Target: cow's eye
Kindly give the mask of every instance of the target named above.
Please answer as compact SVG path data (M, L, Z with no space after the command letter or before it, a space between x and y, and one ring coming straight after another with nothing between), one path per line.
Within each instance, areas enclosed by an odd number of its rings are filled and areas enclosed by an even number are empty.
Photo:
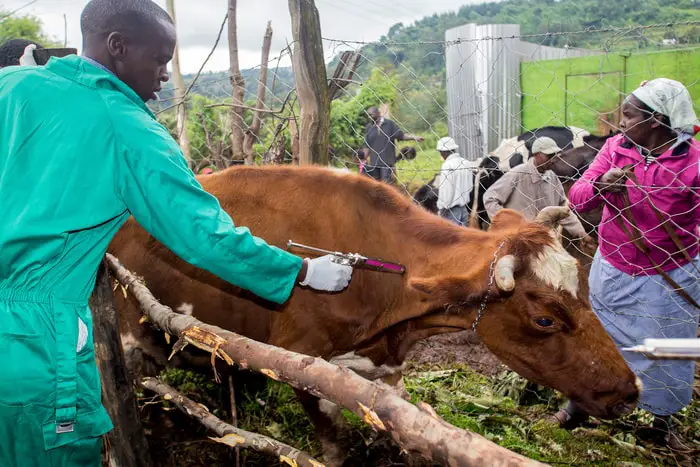
M547 318L539 318L535 320L535 321L537 325L544 328L551 327L554 323L553 319Z

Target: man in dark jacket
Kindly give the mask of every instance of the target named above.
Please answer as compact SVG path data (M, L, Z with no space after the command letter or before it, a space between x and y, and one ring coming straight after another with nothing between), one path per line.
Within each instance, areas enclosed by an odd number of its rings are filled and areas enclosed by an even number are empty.
M366 128L364 145L368 150L369 156L369 160L365 169L366 174L374 179L387 182L391 182L393 178L394 168L396 161L396 141L411 141L422 142L424 138L405 133L400 129L396 123L383 117L377 107L372 107L367 110L370 120Z

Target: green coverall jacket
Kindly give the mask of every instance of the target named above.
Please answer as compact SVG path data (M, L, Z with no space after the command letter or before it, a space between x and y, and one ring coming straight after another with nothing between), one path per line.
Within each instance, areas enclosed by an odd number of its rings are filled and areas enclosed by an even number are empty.
M113 427L101 403L100 383L95 361L89 297L94 286L97 268L114 234L130 215L181 258L261 297L280 304L288 299L301 266L301 259L269 245L234 224L215 198L204 191L186 164L178 145L135 93L113 75L74 55L60 59L52 58L45 67L9 67L0 71L0 465L74 465L82 463L76 449L80 441L95 440ZM55 458L59 447L64 453Z

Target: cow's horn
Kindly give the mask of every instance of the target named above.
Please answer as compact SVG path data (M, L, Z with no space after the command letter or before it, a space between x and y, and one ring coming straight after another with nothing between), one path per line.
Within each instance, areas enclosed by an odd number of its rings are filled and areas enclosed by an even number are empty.
M498 260L496 264L494 273L497 287L501 290L508 292L513 290L515 286L514 273L516 258L512 255L506 255Z
M552 206L542 209L536 218L535 222L542 224L551 228L555 228L558 224L570 214L570 208L567 206Z

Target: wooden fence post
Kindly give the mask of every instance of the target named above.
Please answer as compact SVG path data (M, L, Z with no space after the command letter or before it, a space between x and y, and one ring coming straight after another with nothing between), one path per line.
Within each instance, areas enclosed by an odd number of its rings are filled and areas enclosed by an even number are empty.
M292 64L300 111L299 139L300 145L300 164L309 164L328 165L328 158L330 135L330 103L328 97L328 86L319 15L313 0L289 0L289 8L292 20L292 30L294 45Z
M188 131L186 105L184 99L186 89L180 68L179 51L179 44L176 45L172 62L174 86L175 86L175 99L178 104L177 109L177 123L178 141L187 162L191 169L193 165ZM168 12L176 26L177 24L175 12L174 0L167 0L167 6Z
M231 117L231 140L233 160L239 160L244 158L244 141L246 128L246 124L244 120L243 109L245 93L245 81L241 73L239 63L239 56L237 34L237 0L228 0L228 34L229 48L230 70L230 78L233 89L232 94L232 105L230 113Z
M114 467L152 467L152 461L145 436L142 428L131 379L128 374L120 338L118 317L115 307L108 269L102 263L99 268L95 288L89 302L93 318L93 330L96 358L101 378L103 403L114 425L114 429L106 435L106 450L103 454L104 464Z

